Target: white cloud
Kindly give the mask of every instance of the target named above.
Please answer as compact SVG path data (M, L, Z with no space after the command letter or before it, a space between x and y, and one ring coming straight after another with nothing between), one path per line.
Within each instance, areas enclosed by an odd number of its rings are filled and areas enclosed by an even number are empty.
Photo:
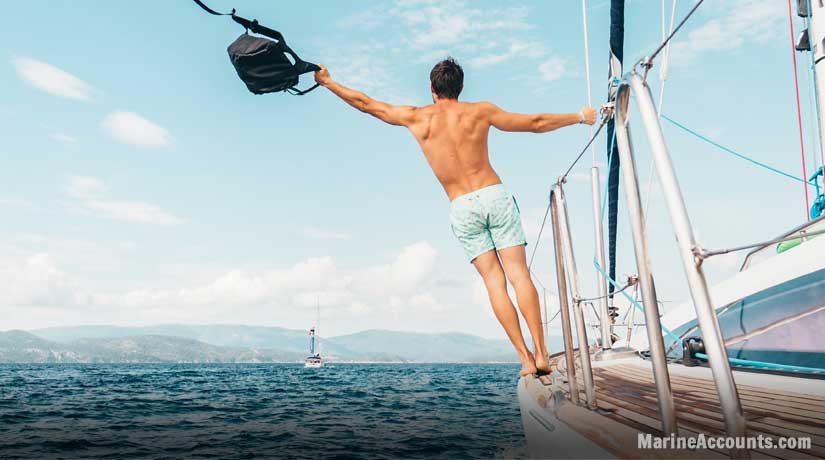
M22 262L18 260L0 259L0 276L10 281L12 288L0 292L0 305L70 305L94 308L115 308L147 311L172 308L188 315L205 307L230 312L240 308L252 306L273 306L282 309L315 307L316 298L323 307L345 307L353 314L365 314L376 309L414 311L442 311L450 307L432 292L430 282L434 276L436 251L429 243L422 241L403 248L389 263L353 269L343 269L337 266L332 257L309 258L290 267L256 271L238 268L228 269L207 283L172 289L149 287L109 293L81 287L62 271L48 254L34 254Z
M774 0L737 0L730 2L711 2L707 13L711 18L702 25L688 32L686 38L676 39L672 44L670 58L675 65L688 65L701 54L709 51L726 52L737 49L748 43L773 43L780 35L786 34L787 4ZM684 37L685 31L681 32Z
M533 28L527 21L529 10L523 7L514 7L487 9L469 7L467 2L397 2L395 6L388 11L387 19L396 18L407 27L406 42L417 48L440 47L454 45L463 46L478 46L481 42L479 38L488 36L492 31L523 31Z
M103 182L94 177L88 176L70 176L70 181L66 192L71 196L78 199L85 200L90 199L107 191L107 189Z
M67 241L52 235L40 235L24 239L11 234L11 242L4 245L0 240L0 276L14 283L17 290L0 292L0 308L10 314L5 327L27 328L44 327L59 324L112 324L133 325L167 323L220 323L274 325L292 328L304 328L314 320L316 300L320 302L324 336L375 328L419 331L423 330L445 332L457 329L499 339L503 336L480 284L482 296L477 304L473 302L473 282L481 282L469 264L461 264L462 270L445 278L437 252L429 243L422 241L385 254L376 262L348 267L330 256L309 258L294 264L276 264L269 267L211 266L204 270L202 266L183 263L171 274L161 269L177 262L170 260L161 262L154 275L136 278L128 273L134 251L121 248L127 242ZM118 272L121 280L100 279L100 273ZM28 267L25 275L18 274L24 265Z
M77 139L73 137L64 133L57 132L49 134L49 138L50 138L56 141L68 144L76 143Z
M391 264L374 266L356 273L353 275L354 284L358 292L378 296L386 296L392 294L408 295L413 293L433 274L437 252L429 243L423 241L403 248Z
M267 317L291 318L299 312L314 309L317 300L326 312L325 316L343 315L352 318L364 318L360 322L376 320L375 315L382 315L386 318L417 313L442 314L454 306L443 301L432 289L435 266L436 250L428 243L423 241L402 248L389 263L352 269L338 267L332 257L309 258L290 267L265 270L228 269L208 282L175 289L148 287L120 292L104 292L78 289L65 299L87 308L124 310L152 321L185 320L195 314L201 321L208 315L213 318L235 317L252 312L268 311Z
M65 273L58 269L52 257L46 253L38 253L24 259L15 259L0 261L0 277L4 282L4 287L0 292L0 304L17 306L26 305L51 305L64 302L70 299L70 291Z
M103 129L116 139L122 142L140 147L161 147L169 145L172 141L172 137L166 129L134 113L125 111L117 111L107 115L102 124Z
M26 57L14 57L11 62L19 77L28 84L34 87L53 95L73 100L88 101L92 99L93 88L88 84L77 77L45 62Z
M175 225L183 223L183 220L156 206L147 203L137 202L105 200L91 200L84 203L88 209L94 211L98 214L117 220L159 225Z
M539 58L545 54L542 44L535 42L527 42L519 40L514 40L510 43L510 47L506 51L498 53L477 56L467 61L469 65L478 67L482 66L498 64L504 62L517 58ZM542 69L543 64L538 68Z
M326 240L347 240L351 238L351 235L345 232L316 227L306 227L301 232L303 236L313 239Z
M543 81L556 81L567 75L567 59L556 56L544 61L539 65L538 69L540 77Z
M66 191L68 196L75 200L74 204L82 209L95 215L111 219L124 221L158 225L173 225L182 224L184 220L159 207L148 203L132 201L114 200L106 198L107 188L104 183L95 177L85 176L71 176Z

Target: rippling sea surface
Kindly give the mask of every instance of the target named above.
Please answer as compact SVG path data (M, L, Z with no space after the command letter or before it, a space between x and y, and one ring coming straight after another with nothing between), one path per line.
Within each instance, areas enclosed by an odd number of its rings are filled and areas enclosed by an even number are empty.
M522 455L524 441L516 394L518 365L401 365L331 364L322 369L306 369L298 365L139 365L0 365L0 458L156 458L415 459L511 458Z

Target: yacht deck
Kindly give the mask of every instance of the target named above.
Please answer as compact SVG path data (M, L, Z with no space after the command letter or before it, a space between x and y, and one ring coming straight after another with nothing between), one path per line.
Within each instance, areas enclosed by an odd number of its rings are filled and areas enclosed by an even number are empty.
M640 451L625 444L636 440L631 436L617 437L611 441L604 438L605 427L592 415L601 416L639 432L663 437L653 376L649 362L638 358L611 361L592 362L597 403L599 409L595 412L570 404L563 410L555 410L558 418L587 437L601 444L614 442L618 445L602 445L622 457L650 456L650 451ZM812 446L805 450L757 450L751 452L753 458L825 458L825 398L820 394L825 385L825 381L786 377L787 389L778 389L776 383L782 383L782 376L767 376L774 379L771 385L737 384L747 422L748 436L791 437L810 437ZM712 437L725 435L723 419L714 384L706 368L687 368L677 364L669 365L678 427L682 436L697 436L700 432ZM556 355L551 360L556 378L544 376L537 379L550 393L561 392L568 401L570 397L566 376L563 355ZM582 371L577 367L577 378L581 401L585 401ZM736 372L737 382L760 381L748 377L746 372ZM705 451L710 456L728 457L727 450ZM801 387L803 391L817 389L808 393L793 391Z

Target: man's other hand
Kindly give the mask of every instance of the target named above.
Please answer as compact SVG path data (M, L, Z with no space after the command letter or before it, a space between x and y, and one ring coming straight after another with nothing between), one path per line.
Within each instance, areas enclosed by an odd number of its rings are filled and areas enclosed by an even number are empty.
M323 64L318 64L320 70L315 72L314 74L315 82L323 86L326 86L333 81L332 80L328 70Z
M589 125L593 125L596 121L597 117L597 112L593 107L589 106L584 106L580 112L584 118L583 122ZM317 81L317 75L316 78Z

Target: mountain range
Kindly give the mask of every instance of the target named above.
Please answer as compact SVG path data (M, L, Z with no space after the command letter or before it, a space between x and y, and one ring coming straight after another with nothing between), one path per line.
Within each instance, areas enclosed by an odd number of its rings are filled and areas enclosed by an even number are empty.
M167 324L163 325L135 327L107 326L79 326L46 328L27 331L15 330L0 332L0 363L143 363L156 362L211 363L299 362L307 355L309 340L306 331L274 327L219 324L215 325L192 325ZM322 339L322 351L327 361L382 362L517 362L517 357L509 342L460 333L423 333L382 330L368 330L361 332Z

